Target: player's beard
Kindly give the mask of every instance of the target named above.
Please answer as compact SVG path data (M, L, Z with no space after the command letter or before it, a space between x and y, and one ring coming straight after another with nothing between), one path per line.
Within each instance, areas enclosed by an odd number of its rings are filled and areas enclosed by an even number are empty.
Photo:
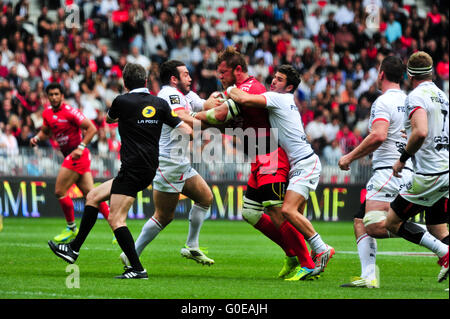
M53 111L54 109L55 111L60 109L62 102L61 100L55 107L53 104L54 103L50 103L52 107Z
M177 89L183 93L185 95L187 95L190 91L190 89L191 85L189 84L190 85L185 85L180 82L178 85Z

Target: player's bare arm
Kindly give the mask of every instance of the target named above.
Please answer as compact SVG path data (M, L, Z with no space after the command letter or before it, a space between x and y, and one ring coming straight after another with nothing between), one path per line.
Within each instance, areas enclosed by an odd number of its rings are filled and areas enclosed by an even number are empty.
M346 170L346 171L350 169L350 164L354 161L370 154L373 152L386 140L389 126L389 122L385 121L377 121L373 123L371 132L369 134L354 150L347 154L341 157L338 163L341 170Z
M174 129L178 130L181 134L185 135L189 135L192 139L193 134L193 130L192 130L191 126L186 123L182 122L182 123Z
M179 118L189 126L192 128L196 125L201 127L201 129L204 129L210 126L206 123L195 117L198 113L192 112L191 113L183 109L182 109L175 111Z
M417 110L413 112L410 119L411 123L411 134L409 138L406 146L402 155L396 162L393 166L393 174L397 177L401 177L400 174L404 167L407 159L415 154L421 147L427 136L428 132L428 124L427 115L426 111L422 108L417 108Z
M83 139L76 149L73 150L70 155L73 159L77 159L81 157L84 149L90 142L97 132L97 130L95 126L90 120L86 118L82 122L80 126L84 133Z
M257 107L262 108L266 107L266 98L262 95L250 94L242 90L236 88L232 88L227 90L227 91L229 98L236 102L236 103L240 105L244 105L247 107Z
M222 103L222 104L216 107L200 112L195 115L195 118L205 123L212 124L217 124L225 122L228 112L228 107L226 103Z
M38 146L36 145L40 142L38 141L44 141L48 139L51 133L51 131L49 127L44 125L41 128L41 130L35 136L30 139L30 145L33 147Z

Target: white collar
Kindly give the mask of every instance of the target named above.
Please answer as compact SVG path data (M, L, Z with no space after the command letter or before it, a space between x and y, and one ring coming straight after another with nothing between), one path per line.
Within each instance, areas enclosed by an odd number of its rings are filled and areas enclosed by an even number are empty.
M137 88L130 91L128 92L131 93L145 93L150 94L149 90L147 89L149 88L144 88L144 87L142 88Z

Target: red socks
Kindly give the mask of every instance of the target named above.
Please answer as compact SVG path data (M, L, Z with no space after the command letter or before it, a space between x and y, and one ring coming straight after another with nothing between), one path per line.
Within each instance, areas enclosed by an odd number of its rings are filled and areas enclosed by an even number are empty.
M303 235L289 222L286 219L281 226L279 230L284 241L286 246L291 247L294 251L302 267L306 267L312 269L316 266L315 265L311 257Z
M62 198L59 199L59 202L63 211L65 218L68 224L72 223L75 221L74 212L74 208L72 200L69 196L68 197L67 195Z
M285 252L287 256L294 256L295 252L290 246L286 245L281 233L279 229L276 228L271 219L267 214L263 213L260 219L254 226L257 229L263 233L267 237L273 241L281 247Z
M74 207L72 199L68 196L64 196L64 197L59 199L59 202L64 213L66 220L68 224L72 223L75 221L74 212ZM99 209L100 213L104 216L105 219L108 219L109 214L110 210L108 204L105 202L101 202L99 205Z
M108 204L105 202L101 202L98 207L99 208L99 212L103 215L106 220L108 219L109 214L110 210Z

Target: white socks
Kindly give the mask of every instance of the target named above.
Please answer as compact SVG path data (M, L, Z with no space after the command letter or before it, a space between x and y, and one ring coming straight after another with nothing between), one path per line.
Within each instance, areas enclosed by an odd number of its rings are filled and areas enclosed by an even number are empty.
M323 241L318 233L315 234L315 235L308 239L307 240L312 250L316 252L316 253L320 253L325 251L327 250L327 246Z
M436 254L440 258L444 256L448 251L448 245L445 244L433 236L427 231L423 236L420 242L420 245L425 247L429 249Z
M372 237L365 233L357 239L357 247L361 265L361 277L367 279L371 280L376 278L376 271L375 273L376 266L376 262L377 244L376 240Z
M204 207L194 204L191 209L189 213L189 231L186 242L186 245L192 248L199 248L199 236L202 225L206 215L210 207Z
M144 225L140 234L135 243L136 253L137 251L138 256L140 256L145 247L156 237L163 228L161 225L155 218L151 217Z

